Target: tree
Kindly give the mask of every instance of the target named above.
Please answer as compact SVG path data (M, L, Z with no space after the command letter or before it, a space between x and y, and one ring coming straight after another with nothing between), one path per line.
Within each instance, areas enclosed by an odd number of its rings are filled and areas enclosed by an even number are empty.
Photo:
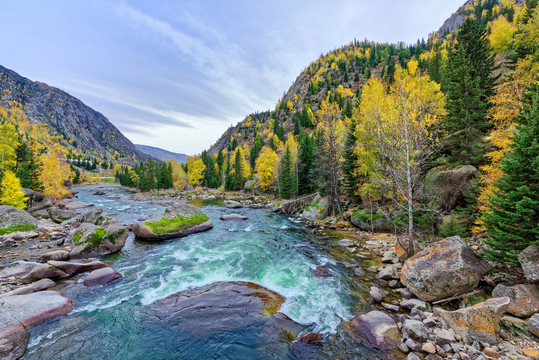
M288 199L296 194L296 182L295 167L295 163L292 151L292 144L287 141L284 154L281 159L280 167L279 182L279 187L280 197Z
M22 188L18 178L10 171L6 171L2 180L0 188L0 205L6 205L14 207L20 209L26 209L26 202L27 198L22 191Z
M232 186L234 190L241 190L246 182L250 176L250 168L248 164L245 159L244 152L242 148L238 147L234 154L234 167L233 171L234 171L232 182Z
M525 104L520 114L516 119L517 127L510 146L512 150L502 161L501 168L504 174L495 184L496 189L489 198L489 209L484 218L484 223L490 239L484 242L490 247L485 249L490 259L502 262L508 262L514 265L518 265L518 254L528 246L539 243L539 141L539 83L535 82L530 87L529 91L525 96Z
M356 149L357 138L355 133L356 131L356 120L352 116L346 137L344 155L343 173L345 180L345 190L349 196L357 196L359 181L356 170L358 159Z
M173 185L174 189L182 191L186 188L189 183L189 180L187 175L181 166L175 159L171 159L168 163L169 164L171 168L173 181Z
M22 142L17 151L17 169L15 174L20 181L23 188L28 188L40 192L44 190L43 185L40 180L41 174L41 169L39 164L33 152L28 146L26 142Z
M58 154L54 152L42 155L40 159L42 166L41 180L45 189L44 194L52 200L55 201L71 196L71 194L65 185L65 184L71 177L71 170L69 164L66 163L58 159Z
M204 177L204 172L206 168L201 158L192 157L188 157L187 162L189 185L193 186L197 186L201 184L201 182Z
M17 131L14 125L10 123L4 123L0 125L0 178L4 172L9 171L14 171L17 163L17 155L16 150L20 144L18 137Z
M268 191L274 187L278 172L279 166L279 159L277 154L272 149L267 146L265 146L262 150L259 156L256 161L255 170L258 175L261 187L264 191Z
M490 43L494 52L499 53L506 51L514 33L516 29L508 22L505 16L500 15L495 21L491 22L491 32L489 36Z
M298 175L297 173L298 181L298 194L301 195L311 193L315 190L315 177L313 173L313 170L315 166L316 154L313 138L309 135L303 135L300 139L298 153Z

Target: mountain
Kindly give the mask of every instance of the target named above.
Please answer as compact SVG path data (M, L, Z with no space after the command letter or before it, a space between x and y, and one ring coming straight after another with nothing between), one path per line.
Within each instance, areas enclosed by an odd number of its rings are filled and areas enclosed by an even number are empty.
M155 158L166 162L172 159L174 159L181 164L186 162L188 155L172 152L159 148L146 145L135 144L136 148L145 154L149 155Z
M4 101L16 101L22 105L23 111L31 122L39 124L45 124L54 132L64 137L64 139L72 143L75 148L84 153L106 155L111 159L116 151L128 162L139 161L146 161L149 157L137 149L134 144L121 133L105 116L89 107L78 99L59 89L40 82L35 82L28 79L7 68L0 66L0 94Z

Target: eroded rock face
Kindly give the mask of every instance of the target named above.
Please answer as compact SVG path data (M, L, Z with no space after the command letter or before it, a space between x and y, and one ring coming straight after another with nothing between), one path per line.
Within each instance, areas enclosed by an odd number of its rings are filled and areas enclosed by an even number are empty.
M28 198L26 202L27 206L26 210L32 214L38 211L46 209L52 206L52 203L46 198L44 194L27 188L23 188L24 195Z
M512 286L506 286L502 284L498 284L492 293L492 297L502 297L506 296L510 298L511 302L507 308L507 312L518 317L527 317L539 311L539 290L538 286L531 284L520 284Z
M384 350L393 349L397 347L400 342L401 334L394 319L386 313L379 311L372 311L368 313L356 316L351 322L352 327L355 333L365 345Z
M455 170L452 170L436 172L436 170L431 170L435 173L428 173L426 179L424 186L424 197L436 207L441 210L446 211L451 211L464 202L464 194L471 184L478 171L475 167L468 165Z
M528 327L529 331L533 334L538 338L539 338L539 313L535 314L528 320Z
M430 302L446 298L459 293L466 293L474 289L480 280L487 272L489 268L488 264L468 247L458 235L439 241L430 249L419 252L405 262L400 275L401 282L421 300Z
M50 279L67 277L67 274L54 266L47 264L23 261L16 261L1 271L0 272L0 279L3 279L13 277L23 282L30 282L46 278L52 278Z
M159 241L177 238L204 231L213 228L212 220L204 214L201 210L194 206L182 203L178 203L173 206L166 209L164 215L155 215L144 221L135 223L132 230L136 237L142 240L149 241ZM184 226L181 222L173 223L174 219L180 219L198 219L198 221L187 221ZM156 221L163 222L171 221L166 225L151 225L152 221L154 224Z
M115 224L110 225L103 227L98 226L88 223L83 223L73 234L71 241L73 245L69 257L73 259L88 258L88 257L101 256L116 252L122 249L128 236L128 231L125 227Z
M465 343L470 343L476 340L480 342L485 342L491 344L496 344L498 335L500 328L500 320L507 309L510 302L509 297L503 297L499 298L493 298L470 307L461 309L454 311L446 311L438 310L438 314L456 334L460 335L462 339Z
M206 286L176 293L154 303L145 309L145 321L165 327L173 331L188 331L197 336L204 337L216 333L249 326L269 318L272 314L276 313L284 301L282 296L261 286L247 282L217 282Z
M518 259L520 263L523 270L525 276L530 282L535 283L539 283L539 245L536 245L528 247L519 254Z

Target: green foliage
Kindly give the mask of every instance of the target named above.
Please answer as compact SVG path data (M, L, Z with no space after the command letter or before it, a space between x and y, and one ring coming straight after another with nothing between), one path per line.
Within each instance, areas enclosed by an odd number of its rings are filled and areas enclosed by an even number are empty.
M17 224L19 225L14 225L6 227L0 228L0 236L11 233L16 232L23 232L32 231L38 228L36 227L38 226L31 224Z
M167 234L176 232L184 230L203 223L210 219L204 214L198 213L193 215L184 217L179 215L171 218L161 218L160 220L146 221L144 224L152 229L155 234Z
M305 135L299 139L298 158L298 191L299 195L309 194L313 192L315 188L315 176L314 172L316 157L316 153L312 137Z
M287 199L293 197L296 193L297 186L296 179L295 165L294 160L292 156L291 150L289 145L287 145L283 156L281 160L280 168L279 185L280 197Z

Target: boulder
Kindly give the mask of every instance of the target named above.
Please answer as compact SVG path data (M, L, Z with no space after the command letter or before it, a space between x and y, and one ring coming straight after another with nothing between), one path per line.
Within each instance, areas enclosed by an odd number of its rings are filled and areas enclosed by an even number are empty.
M101 262L96 260L78 261L56 261L52 260L47 263L52 265L70 275L78 274L79 273L91 271L109 266L109 264Z
M369 293L373 300L377 302L381 302L388 294L387 292L383 290L376 286L372 286Z
M530 282L535 283L539 283L539 245L534 245L528 247L519 254L518 259L520 263L523 270L525 276Z
M520 284L512 286L506 286L502 284L498 284L492 292L492 297L502 297L506 296L510 298L511 302L507 308L507 313L520 317L527 317L539 311L539 290L538 286L531 284Z
M390 264L385 267L382 271L380 271L377 277L380 279L386 280L399 279L398 271L399 267L398 265L394 264Z
M430 302L446 298L456 294L466 293L474 289L482 277L488 272L489 266L484 260L474 253L470 247L458 236L444 239L433 245L431 249L422 251L407 260L401 270L400 278L402 283L421 300Z
M317 195L314 199L312 203L306 207L302 213L302 218L313 221L317 221L325 219L327 217L328 205L328 198Z
M73 234L71 240L73 247L71 250L69 257L72 259L93 257L97 256L101 256L116 252L122 249L128 236L128 230L123 226L115 224L101 227L88 223L83 223Z
M225 214L220 216L220 220L225 221L243 221L248 219L247 217L239 214Z
M22 191L27 198L26 204L27 206L25 210L32 214L39 211L44 210L52 206L52 203L48 200L44 194L27 188L23 188Z
M385 215L377 213L372 214L372 219L370 213L366 209L362 210L357 210L352 213L350 217L350 222L355 226L363 231L386 232L391 232L393 229L393 223Z
M61 223L65 221L73 218L77 216L77 215L74 211L70 210L63 210L56 207L51 207L47 209L47 210L49 217L54 221L58 223Z
M45 261L53 260L58 261L64 261L68 259L69 257L69 252L65 250L54 250L41 255L41 259Z
M225 201L224 199L224 204L226 208L230 208L234 209L238 208L242 208L243 206L241 203L233 200L226 199Z
M39 280L30 284L19 288L9 292L5 294L8 295L23 295L32 293L48 289L53 287L57 284L55 282L47 278L43 279Z
M205 337L226 331L243 328L267 321L270 316L278 311L285 299L280 295L259 285L247 282L217 282L205 286L173 294L148 306L143 310L144 316L144 322L152 326L156 324L161 325L164 331L170 331L171 336L180 331L188 331L193 335L199 337Z
M331 277L332 275L330 271L327 267L323 266L317 266L315 270L314 271L314 275L317 277Z
M281 359L288 358L289 348L290 342L299 335L304 328L304 326L292 320L283 313L277 312L270 317L263 327L258 338L256 346L257 353L261 354L263 358L272 358Z
M198 208L188 204L178 203L173 206L166 209L164 215L155 215L145 221L136 223L132 229L137 238L148 241L158 241L177 238L204 231L210 230L213 226L212 220Z
M89 287L94 286L104 285L109 283L122 277L121 274L110 267L105 267L93 271L87 275L84 279L84 285Z
M58 278L67 277L67 274L59 269L51 265L33 262L21 261L16 261L0 272L0 279L3 279L13 277L23 282L32 282L40 279L49 278Z
M354 246L354 242L352 240L348 239L342 239L338 241L338 246L345 247L352 247Z
M87 208L94 207L94 204L89 204L78 201L71 200L69 199L64 199L66 200L61 200L56 204L60 209L75 210L85 209Z
M471 343L478 340L481 343L496 344L498 335L500 328L500 320L507 308L510 302L508 297L501 298L493 298L485 301L473 306L453 311L444 311L441 309L437 309L437 313L456 334L460 336L465 343Z
M402 331L403 336L408 339L412 339L418 342L424 342L429 340L429 334L427 329L425 325L421 321L410 319L406 319L403 324Z
M72 303L70 299L64 297L57 292L53 291L42 291L23 295L6 295L0 296L0 333L0 358L5 359L18 359L24 354L28 341L29 331L32 327L66 314L72 310Z
M319 333L310 333L310 332L300 336L290 347L290 351L294 356L295 359L317 359L321 357L320 353L322 345L323 335Z
M386 313L379 311L372 311L365 314L355 316L351 322L351 325L355 333L363 344L380 349L385 350L397 348L400 342L401 334L394 319Z
M29 231L34 230L40 226L40 222L35 218L25 211L10 206L4 205L0 205L0 236L7 233L11 233L17 231Z
M63 222L62 221L62 226L72 225L76 227L82 223L97 224L100 219L103 212L103 208L97 207L89 210L82 214L78 215Z
M529 331L538 338L539 338L539 313L535 313L532 317L531 316L527 323Z
M448 212L456 208L457 206L466 204L464 195L473 183L473 181L478 171L474 166L467 165L455 170L439 171L435 169L431 170L427 175L424 185L423 196L436 208Z

